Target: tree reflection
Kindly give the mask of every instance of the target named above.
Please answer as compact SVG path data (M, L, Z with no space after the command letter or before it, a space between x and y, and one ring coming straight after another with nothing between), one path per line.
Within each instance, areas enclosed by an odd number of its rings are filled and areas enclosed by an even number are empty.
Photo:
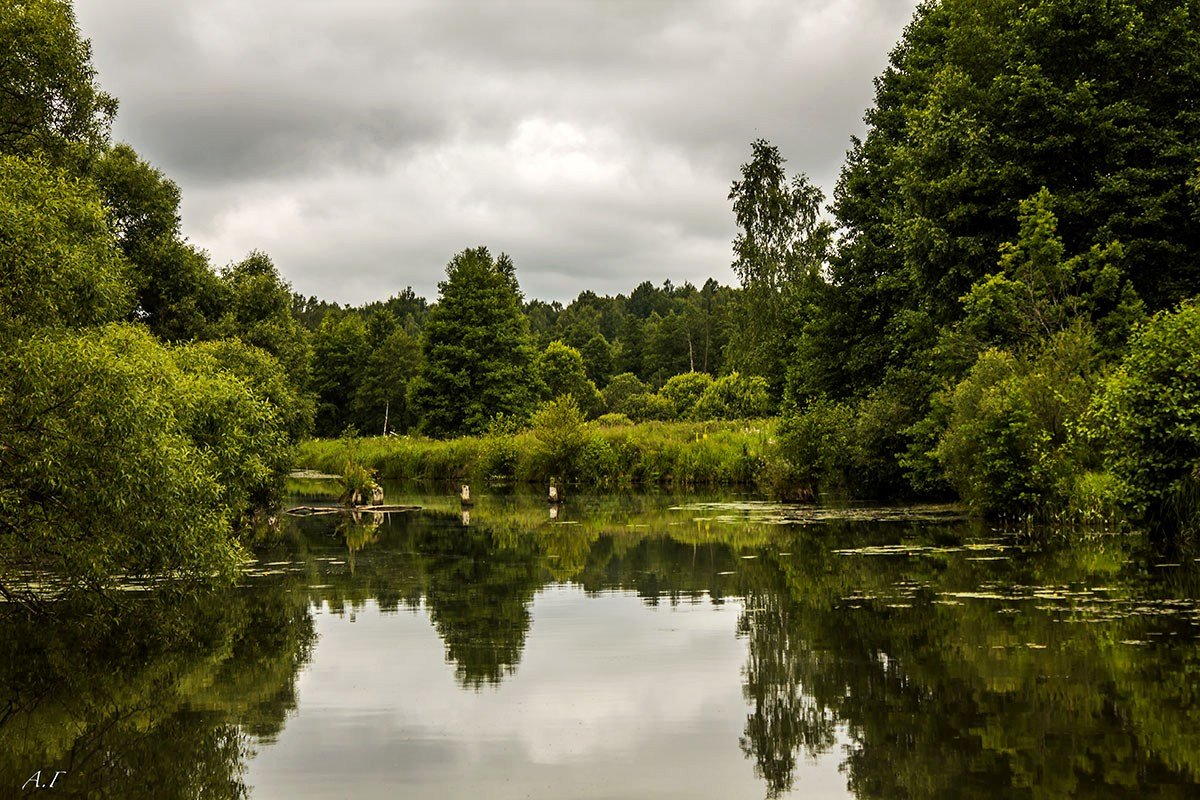
M311 617L304 603L279 587L254 591L130 597L111 604L98 600L68 601L51 617L35 617L5 608L0 625L0 786L21 787L36 770L65 771L54 787L55 797L242 798L248 794L242 779L245 760L254 742L277 736L295 702L295 676L309 655L314 637Z
M69 781L55 786L61 796L245 798L243 772L251 747L277 738L295 701L296 674L312 655L314 602L340 614L374 601L383 613L427 611L461 687L474 690L497 685L519 668L538 590L568 580L590 594L616 589L637 593L647 604L741 600L737 630L748 646L742 677L746 714L739 745L771 798L804 791L797 764L802 758L837 758L849 789L860 798L1187 796L1200 782L1200 703L1196 703L1200 575L1186 567L1164 572L1139 538L1012 540L975 528L831 524L807 528L685 521L665 511L563 508L560 520L548 520L542 503L493 508L481 501L467 529L455 509L376 520L307 520L289 531L263 561L288 561L286 569L268 568L236 592L132 598L111 606L89 605L46 621L3 610L0 627L0 786L19 786L35 769L68 770Z

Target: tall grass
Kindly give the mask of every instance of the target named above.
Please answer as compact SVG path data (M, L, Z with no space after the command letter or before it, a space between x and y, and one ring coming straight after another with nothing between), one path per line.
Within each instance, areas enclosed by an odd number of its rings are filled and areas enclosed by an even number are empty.
M606 487L645 485L705 486L754 484L772 457L775 420L756 420L736 422L649 422L632 425L588 424L581 447L573 448L569 464L555 461L553 469L545 445L545 433L539 438L534 431L442 440L413 437L382 437L307 441L298 449L297 466L327 472L340 472L348 460L369 467L386 479L495 479L538 483L552 478L578 485Z

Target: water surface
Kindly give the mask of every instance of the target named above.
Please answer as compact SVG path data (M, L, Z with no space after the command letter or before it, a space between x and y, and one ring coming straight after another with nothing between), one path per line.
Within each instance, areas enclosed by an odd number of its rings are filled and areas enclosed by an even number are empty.
M291 519L234 590L214 594L137 597L51 621L3 617L0 675L0 797L19 788L37 770L60 772L55 796L317 798L1191 797L1200 793L1198 565L1188 553L1152 547L1143 537L1087 532L993 530L944 508L876 509L786 507L731 497L648 495L573 499L556 514L534 496L486 495L465 516L450 492L407 496L391 491L388 502L418 503L425 511L381 517Z

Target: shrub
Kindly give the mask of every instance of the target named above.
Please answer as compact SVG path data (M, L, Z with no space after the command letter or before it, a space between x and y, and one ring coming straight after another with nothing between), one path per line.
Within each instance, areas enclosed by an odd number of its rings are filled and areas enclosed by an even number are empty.
M604 400L594 383L587 377L580 351L559 341L552 341L538 357L536 366L544 389L544 399L551 399L566 395L571 396L582 411L590 418L597 416L604 410Z
M1159 313L1137 330L1130 344L1129 352L1119 367L1104 381L1090 414L1093 429L1100 433L1107 464L1119 484L1118 493L1124 506L1135 516L1149 522L1171 528L1194 527L1200 520L1200 306L1190 300L1174 311Z
M844 482L847 464L847 451L853 420L851 410L844 405L822 400L812 403L799 413L786 416L781 420L777 435L779 452L785 463L773 463L770 475L774 490L782 496L800 499L812 499L818 491Z
M606 413L597 418L596 423L601 426L608 427L626 427L634 424L632 419L624 413Z
M647 393L648 387L637 376L631 373L622 373L613 377L603 391L603 397L608 411L614 413L623 413L632 417L628 403L631 397Z
M375 471L357 463L347 461L339 481L342 490L339 499L345 504L351 506L357 506L371 501L375 492L380 488L375 479Z
M683 419L691 417L696 406L704 392L714 383L712 377L706 373L694 372L688 372L670 378L660 390L659 394L671 402L674 407L676 418Z
M668 399L657 394L643 393L628 397L625 401L624 406L625 413L636 422L655 421L670 421L675 419L675 407Z
M532 434L535 440L535 472L541 473L538 477L556 477L569 478L578 457L587 442L588 434L584 415L573 398L569 396L562 396L543 406L533 417Z
M985 351L950 396L948 424L934 451L948 481L973 508L986 514L1012 514L1045 513L1065 506L1076 476L1086 468L1089 453L1077 431L1090 402L1095 345L1089 330L1076 326L1053 336L1035 358L1029 359L996 350Z
M718 379L705 389L694 409L694 416L701 420L724 419L746 419L767 416L771 411L771 402L766 381L763 377L743 375L735 372Z

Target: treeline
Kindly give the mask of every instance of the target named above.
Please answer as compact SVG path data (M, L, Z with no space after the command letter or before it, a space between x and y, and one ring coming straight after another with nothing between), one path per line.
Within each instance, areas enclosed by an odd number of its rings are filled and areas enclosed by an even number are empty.
M535 350L533 395L538 401L570 393L588 415L622 414L635 421L695 419L697 401L706 388L728 371L730 331L739 290L721 286L711 279L702 286L642 283L627 295L601 296L586 290L568 305L524 299L515 283L511 287L527 327L512 340ZM365 435L433 431L437 423L427 424L409 403L408 387L423 368L421 337L432 307L409 288L387 300L350 308L295 294L292 309L312 334L311 386L318 399L316 431L319 436L336 436L352 430ZM727 377L698 410L701 419L765 415L774 409L760 382ZM456 325L465 335L473 310L460 307ZM478 426L440 431L452 435L481 432ZM449 278L459 273L452 263Z
M233 575L256 511L275 504L297 440L311 429L312 407L305 394L309 356L302 328L291 313L291 293L267 257L257 253L219 273L180 233L179 189L126 145L112 143L109 131L118 104L97 86L88 43L80 38L69 2L36 0L0 6L0 329L0 592L7 600L30 603L77 588L102 589L117 580L149 575L204 578Z
M731 194L740 230L734 260L750 306L768 311L744 316L762 356L760 371L778 391L784 412L780 439L797 483L880 496L956 493L982 513L1052 517L1127 514L1166 528L1193 527L1200 519L1200 292L1200 16L1197 0L1084 4L1067 0L944 0L922 3L879 80L865 138L852 144L825 222L819 215L822 197L802 176L788 179L778 150L760 141Z

